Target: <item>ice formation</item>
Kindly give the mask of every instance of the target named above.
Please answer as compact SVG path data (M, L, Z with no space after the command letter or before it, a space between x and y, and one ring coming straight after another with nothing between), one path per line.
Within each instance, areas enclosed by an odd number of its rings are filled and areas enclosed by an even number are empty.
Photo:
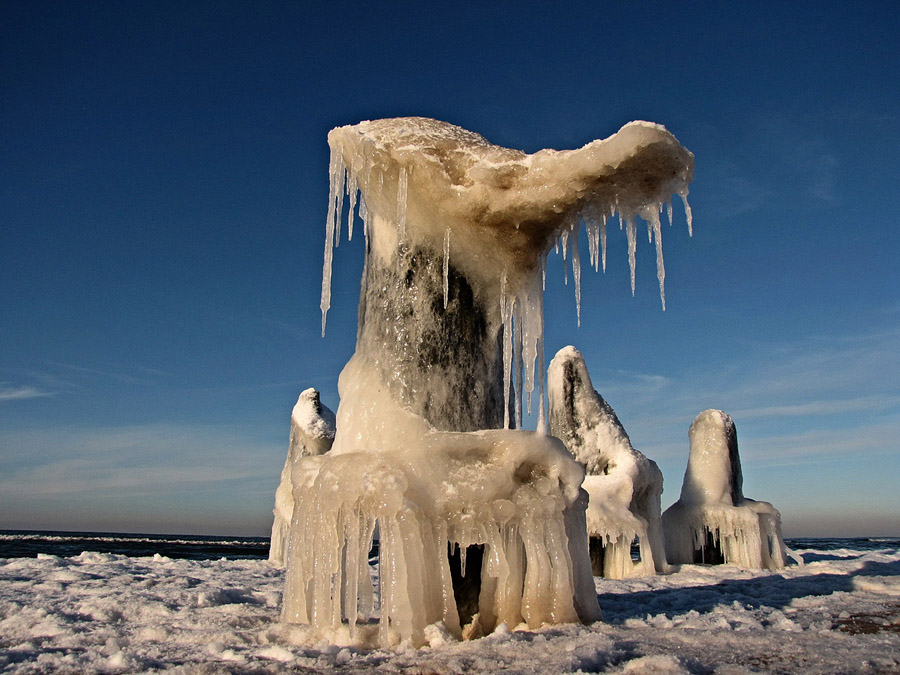
M357 203L366 241L356 351L340 375L336 438L331 453L315 460L316 471L305 475L309 491L295 490L283 611L286 623L307 623L327 635L377 619L380 644L423 644L427 627L436 623L454 635L475 636L505 625L591 621L599 617L588 557L582 470L557 439L544 435L543 272L546 255L561 239L564 250L584 220L594 267L605 257L606 222L617 211L627 230L632 265L636 219L643 217L657 244L661 294L663 276L658 215L674 193L686 198L694 159L663 126L633 122L611 137L571 151L544 150L532 155L492 145L480 136L449 124L419 117L359 123L330 131L330 188L322 287L323 334L330 301L334 247L339 241L345 192L350 194L349 237ZM373 590L365 560L377 524L379 534L379 582ZM518 430L523 407L530 411L534 388L538 388L539 433ZM578 255L571 255L576 281L580 278Z
M548 383L550 433L561 439L586 472L583 487L590 496L586 517L593 573L597 576L620 578L653 574L667 570L660 514L660 499L663 487L663 476L656 463L634 449L626 432L612 408L593 387L583 356L576 348L569 346L560 350L549 364ZM635 539L639 543L640 561L632 561L631 548Z
M313 388L308 388L301 393L292 411L289 449L275 495L274 518L270 542L269 562L281 568L285 565L285 556L290 525L294 508L294 484L304 472L301 462L307 457L323 455L331 449L335 434L335 414L321 402L319 392Z
M679 501L666 510L662 517L668 562L676 564L687 563L720 563L733 564L748 568L780 569L785 566L786 551L781 532L780 513L769 503L744 498L742 491L742 478L736 430L732 417L720 410L711 409L700 412L689 429L690 454Z

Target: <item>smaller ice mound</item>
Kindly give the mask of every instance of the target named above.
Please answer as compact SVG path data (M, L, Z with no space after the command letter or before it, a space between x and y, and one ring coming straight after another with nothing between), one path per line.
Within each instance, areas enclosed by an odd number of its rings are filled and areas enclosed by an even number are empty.
M586 518L589 537L592 571L597 577L624 578L667 571L660 516L660 499L663 487L663 477L656 463L634 449L627 434L610 405L594 390L582 355L575 347L569 346L560 350L550 363L548 377L550 433L561 439L586 472L583 487L590 497ZM632 542L639 542L640 560L636 562L631 557Z
M316 462L317 473L306 489L294 491L295 507L289 550L282 616L284 623L309 624L323 638L332 640L348 631L352 643L368 646L422 646L435 625L458 638L485 635L502 625L511 627L598 620L600 615L588 562L584 520L585 494L579 487L584 473L558 439L526 431L490 430L466 433L430 431L406 449L339 453L306 459ZM371 580L368 555L377 526L379 534L378 580Z
M747 568L776 570L785 567L786 550L781 531L780 513L769 503L744 498L742 491L742 478L736 429L732 418L722 410L710 409L700 413L689 428L690 453L680 498L662 516L668 562L676 564L691 563L732 564Z
M298 465L303 458L322 455L330 451L335 435L335 413L320 402L320 394L315 388L309 388L301 393L292 411L289 450L281 473L280 482L275 494L274 519L271 536L269 560L274 566L285 567L285 556L294 503L293 491L294 485L293 474L303 474L302 469Z

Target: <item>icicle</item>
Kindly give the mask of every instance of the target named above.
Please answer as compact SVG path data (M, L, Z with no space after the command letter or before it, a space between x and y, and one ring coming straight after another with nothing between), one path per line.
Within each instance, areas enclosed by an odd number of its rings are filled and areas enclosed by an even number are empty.
M538 419L536 427L536 433L543 435L547 435L547 429L545 407L546 400L545 391L545 381L546 373L543 331L539 340L538 352L539 364L539 406ZM541 302L541 323L543 329L543 306Z
M329 174L329 199L326 220L326 234L324 251L322 289L320 305L322 313L322 334L324 338L327 315L331 301L331 289L333 258L333 249L335 241L335 230L340 218L338 209L343 200L343 184L344 166L340 150L333 150L330 157Z
M656 248L656 253L657 275L659 283L660 295L662 306L662 310L665 311L665 290L664 286L665 276L665 272L663 254L661 228L661 222L658 213L652 211L652 225L655 238Z
M514 352L513 356L515 365L515 414L516 428L522 429L523 423L523 412L522 408L523 392L523 374L522 351L522 323L521 314L517 317L515 325L515 333Z
M397 199L397 218L401 241L406 239L407 198L408 186L408 171L406 167L401 167L399 171Z
M653 243L653 232L652 227L651 220L646 220L647 227L648 243L651 244Z
M504 428L510 429L509 403L510 373L513 353L511 316L512 312L512 301L507 294L507 278L505 272L501 275L500 292L500 304L501 320L503 327L503 381L504 403Z
M568 249L569 231L566 227L562 231L559 237L559 241L561 245L564 273L564 284L568 286L568 269L566 265Z
M450 236L451 232L449 227L446 227L443 245L443 306L446 311L448 305L449 283L449 265L450 243Z
M602 267L604 274L606 270L607 252L607 219L604 215L600 225L600 238L602 257Z
M530 286L526 287L519 297L523 304L522 315L523 328L522 333L522 350L524 369L524 388L526 393L527 413L531 416L531 400L535 382L535 363L538 352L539 342L543 335L543 294L537 287L536 283L532 282Z
M339 248L340 240L341 222L342 222L346 175L348 173L342 158L340 160L340 169L338 172L335 199L336 210L335 215L335 228L334 232L335 240L335 246Z
M580 328L581 287L581 271L580 258L579 243L578 239L580 230L576 227L572 232L572 265L575 290L577 325Z
M356 205L358 193L357 174L354 172L350 172L347 187L349 198L348 229L348 241L352 241L354 222L354 213Z
M689 234L692 238L692 211L687 199L688 195L687 188L684 188L679 194L683 202L686 218L688 226Z
M633 297L635 293L635 279L636 257L636 224L633 216L630 215L625 217L629 264L631 280L631 286Z
M545 252L541 257L542 286L542 290L546 291L546 261L547 255Z
M671 227L673 223L673 209L671 195L666 201L666 209L669 226Z
M460 556L460 573L463 578L466 574L467 547L466 545L457 544Z

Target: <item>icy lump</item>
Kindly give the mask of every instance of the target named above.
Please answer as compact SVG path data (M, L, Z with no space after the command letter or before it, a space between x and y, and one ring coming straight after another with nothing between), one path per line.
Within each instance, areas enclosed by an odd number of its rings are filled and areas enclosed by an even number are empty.
M299 495L292 532L283 613L286 623L309 623L323 631L340 629L346 619L350 633L364 633L379 615L377 642L384 645L425 643L427 626L438 623L455 636L476 635L489 633L501 623L511 627L524 623L531 627L599 618L590 573L578 568L587 558L583 518L583 497L579 487L583 474L557 439L522 431L488 430L470 433L432 432L400 451L356 452L325 457L311 489ZM480 578L474 614L462 618L447 547L461 565L459 576ZM379 527L379 582L374 594L367 561L376 521Z
M473 637L499 627L599 619L587 547L583 470L555 437L519 430L523 408L530 409L533 389L539 389L539 430L543 432L543 271L545 258L556 242L573 242L572 271L581 275L574 241L583 220L595 268L606 255L606 221L617 212L625 228L633 265L637 217L643 218L657 244L658 278L664 280L658 217L674 193L686 197L694 159L663 127L632 122L612 137L572 151L545 150L532 155L491 145L482 136L424 117L367 122L330 131L330 187L322 286L323 332L330 301L334 246L339 242L345 194L349 195L348 238L358 209L366 242L356 350L340 375L336 436L329 454L304 460L303 490L294 482L294 504L289 537L283 621L304 624L327 638L348 630L353 641L421 645L435 626L453 635ZM377 526L379 534L378 582L371 581L366 557Z
M319 392L311 387L301 393L292 411L289 450L275 495L274 520L271 534L269 560L273 564L282 568L285 564L285 556L290 525L294 508L294 491L296 482L302 484L303 460L308 457L322 455L330 450L335 436L335 414L321 402Z
M586 471L583 487L590 497L586 518L593 574L617 579L667 571L660 516L663 476L656 463L634 449L627 434L610 405L594 390L582 354L570 345L560 350L549 364L548 381L550 433L560 438ZM632 562L631 547L635 539L639 543L640 561Z
M689 429L690 453L680 499L664 513L662 519L666 542L666 552L669 563L726 563L748 568L780 569L785 566L786 551L781 532L780 513L769 503L744 498L742 491L742 478L736 429L732 418L721 410L710 409L700 412Z

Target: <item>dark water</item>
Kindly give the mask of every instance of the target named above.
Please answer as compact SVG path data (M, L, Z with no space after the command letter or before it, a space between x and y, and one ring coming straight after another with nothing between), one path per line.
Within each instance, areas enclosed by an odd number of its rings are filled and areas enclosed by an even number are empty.
M268 537L224 537L214 536L35 531L0 530L0 558L31 557L43 554L71 557L86 551L117 554L134 557L160 555L172 558L211 560L222 558L239 559L263 559L268 557L269 541ZM792 538L785 541L791 549L810 549L824 551L847 549L863 551L900 548L900 538L873 537L869 538ZM377 555L377 543L373 552Z
M233 537L190 535L164 535L146 534L0 530L0 558L25 557L35 557L39 554L48 554L63 557L75 556L85 551L118 554L134 557L160 555L172 558L203 560L224 558L239 559L268 558L269 537Z
M860 551L868 551L886 549L897 550L900 546L900 538L892 537L859 537L855 538L789 538L784 541L790 549L811 549L823 551L831 551L841 549L848 549Z

